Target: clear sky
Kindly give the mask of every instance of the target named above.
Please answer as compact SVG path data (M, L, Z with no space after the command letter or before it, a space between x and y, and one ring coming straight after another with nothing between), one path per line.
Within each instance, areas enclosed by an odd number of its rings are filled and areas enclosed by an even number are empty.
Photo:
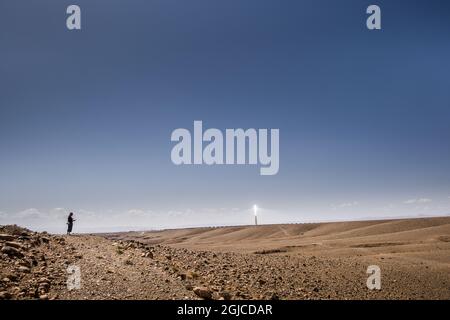
M0 4L0 223L18 223L37 229L64 231L67 212L74 211L77 221L74 231L101 231L119 227L135 229L253 223L251 208L254 202L261 207L259 222L272 223L429 215L448 215L450 211L450 2L434 0L407 1L321 0L220 0L36 1L3 0ZM194 120L202 120L205 128L280 128L280 170L276 176L260 176L258 166L175 166L171 161L171 132L178 127L192 129ZM82 31L66 30L66 7L75 2L82 9ZM382 30L370 31L366 28L366 7L371 4L380 5L382 12Z

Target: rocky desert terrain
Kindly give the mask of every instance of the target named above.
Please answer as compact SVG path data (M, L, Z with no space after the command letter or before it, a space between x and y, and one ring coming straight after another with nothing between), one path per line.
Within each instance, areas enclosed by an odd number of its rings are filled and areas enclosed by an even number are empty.
M180 229L148 232L137 232L64 236L33 232L16 226L0 226L0 299L450 299L450 217L434 218L348 222ZM378 265L381 271L381 290L369 290L366 285L369 265ZM81 277L81 289L67 290L68 266L79 266Z

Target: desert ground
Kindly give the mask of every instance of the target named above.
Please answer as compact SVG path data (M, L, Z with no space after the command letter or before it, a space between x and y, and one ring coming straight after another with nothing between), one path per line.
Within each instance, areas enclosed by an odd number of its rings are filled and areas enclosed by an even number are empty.
M15 226L0 226L0 299L296 299L450 299L450 217L434 218L321 223L178 229L158 231L62 236L34 232ZM366 283L368 276L367 267L375 264L381 269L381 290L368 290ZM67 266L79 266L81 273L81 289L67 290Z

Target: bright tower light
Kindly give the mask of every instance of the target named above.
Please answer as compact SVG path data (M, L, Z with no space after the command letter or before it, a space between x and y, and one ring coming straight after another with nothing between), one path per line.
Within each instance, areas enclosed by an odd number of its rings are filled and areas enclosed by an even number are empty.
M253 207L255 219L255 226L258 225L257 218L257 212L258 208L256 204L253 206Z

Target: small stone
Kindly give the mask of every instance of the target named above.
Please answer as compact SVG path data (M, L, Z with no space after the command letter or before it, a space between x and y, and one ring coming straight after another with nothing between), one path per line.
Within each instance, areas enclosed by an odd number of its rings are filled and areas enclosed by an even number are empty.
M39 284L39 290L41 290L45 292L47 292L49 290L50 284L46 282L43 282Z
M210 289L206 287L195 287L193 290L194 293L198 296L204 299L211 299L212 297L212 293Z
M8 246L3 246L1 250L1 252L6 254L11 257L17 257L22 258L23 256L23 255L18 249Z
M11 294L7 293L9 292L3 291L1 292L0 293L0 300L9 299L11 298Z
M11 235L5 234L0 234L0 240L7 241L11 241L15 240L15 237Z
M219 294L221 298L223 298L225 300L231 300L232 296L230 292L226 291L221 291L223 292L219 292L221 293Z
M46 237L41 237L41 241L44 243L49 243L50 239Z
M21 272L26 273L30 273L31 269L30 271L30 268L23 266L19 266L18 270Z
M8 279L13 282L15 282L19 279L18 275L10 273L11 274L7 274L6 277Z
M21 243L13 241L12 241L5 242L5 245L11 247L13 247L17 249L22 249L23 247Z
M44 294L45 295L40 295L39 298L41 300L48 300L48 295Z
M186 273L186 277L190 279L196 279L200 276L195 272L190 270Z
M270 300L280 300L279 296L277 295L279 294L273 293L270 298Z
M21 266L24 266L30 268L31 268L31 263L28 261L27 260L19 262L20 267Z

